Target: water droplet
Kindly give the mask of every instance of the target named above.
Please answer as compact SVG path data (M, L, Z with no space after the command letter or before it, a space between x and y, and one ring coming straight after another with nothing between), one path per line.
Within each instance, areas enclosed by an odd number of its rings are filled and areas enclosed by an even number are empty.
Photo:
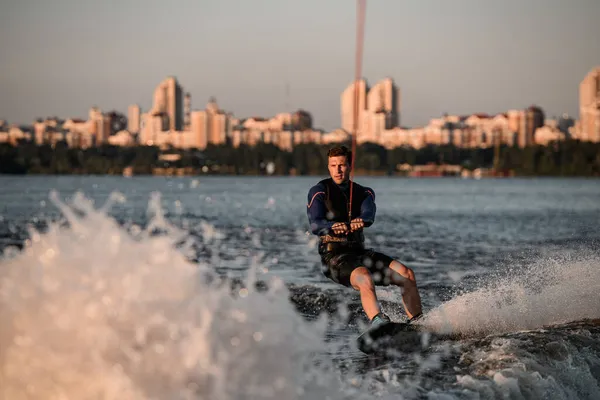
M133 225L132 227L131 225L130 231L133 236L136 236L140 234L142 230L138 225Z
M274 385L275 388L280 390L284 388L286 385L285 379L283 377L279 377L275 380Z
M378 272L375 272L373 275L373 279L376 281L380 281L382 278L382 274ZM389 279L390 278L386 277L384 282L387 284L389 284Z
M246 313L240 310L236 309L234 310L233 310L231 314L233 319L234 319L239 322L242 323L246 322L247 318L247 317Z
M97 306L94 304L89 304L85 309L85 314L87 318L91 319L95 319L98 313L97 310Z
M14 339L14 343L18 346L23 346L21 347L30 346L32 343L32 339L28 336L22 335L24 336L16 336Z

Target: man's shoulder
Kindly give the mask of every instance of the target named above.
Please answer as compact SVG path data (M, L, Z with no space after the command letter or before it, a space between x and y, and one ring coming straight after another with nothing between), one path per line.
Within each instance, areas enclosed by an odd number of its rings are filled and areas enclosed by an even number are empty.
M326 189L326 183L327 179L325 179L320 181L309 189L309 194L313 194L321 191L325 191Z
M374 193L374 190L370 187L366 186L354 181L354 185L355 185L362 190L369 191L373 193Z
M371 187L363 186L361 184L361 188L365 191L364 192L367 196L371 196L374 200L375 198L375 192Z
M311 187L308 193L308 205L309 209L310 207L317 198L323 199L327 191L326 188L324 181L320 181L315 185ZM319 195L323 195L320 198Z

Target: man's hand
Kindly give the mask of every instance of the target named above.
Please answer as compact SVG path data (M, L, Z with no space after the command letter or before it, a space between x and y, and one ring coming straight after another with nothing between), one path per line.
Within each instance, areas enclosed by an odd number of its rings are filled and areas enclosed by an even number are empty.
M348 226L346 223L340 222L338 222L332 225L332 229L335 234L347 234L349 231Z
M357 219L353 219L350 224L350 230L353 232L358 230L364 228L364 221L360 218L355 218Z

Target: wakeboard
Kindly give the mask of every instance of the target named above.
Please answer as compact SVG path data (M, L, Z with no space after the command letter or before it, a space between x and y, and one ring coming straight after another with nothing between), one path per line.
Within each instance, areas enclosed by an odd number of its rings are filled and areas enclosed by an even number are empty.
M389 353L390 351L405 352L421 351L431 338L431 333L425 331L425 329L417 324L404 323L398 322L389 322L367 330L357 338L357 346L360 351L367 354L378 354Z

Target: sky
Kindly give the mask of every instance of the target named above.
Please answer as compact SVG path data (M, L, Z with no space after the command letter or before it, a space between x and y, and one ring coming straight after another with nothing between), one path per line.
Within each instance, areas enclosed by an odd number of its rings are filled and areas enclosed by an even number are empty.
M215 96L220 107L240 118L255 116L267 117L301 108L312 113L315 127L330 130L340 126L340 93L355 78L356 0L341 0L0 0L0 118L12 123L29 124L37 117L53 116L86 118L90 107L126 112L128 104L138 103L144 111L150 109L154 87L167 76L175 76L192 98L192 109L203 109L211 96ZM362 76L372 85L389 75L401 90L401 125L420 126L444 114L497 113L539 104L550 118L565 113L578 117L578 84L593 67L600 65L600 0L367 0Z

